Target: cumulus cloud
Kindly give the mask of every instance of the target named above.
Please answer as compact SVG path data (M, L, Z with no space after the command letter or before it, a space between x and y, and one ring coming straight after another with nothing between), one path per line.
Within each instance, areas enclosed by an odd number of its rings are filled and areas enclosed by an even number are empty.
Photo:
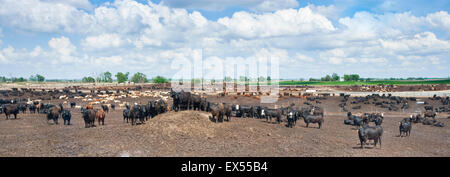
M97 65L118 65L122 64L122 60L123 60L121 56L112 56L108 57L101 57L93 59L92 62Z
M24 1L8 0L0 0L0 22L2 24L20 29L41 32L78 32L87 30L85 25L93 22L93 20L89 14L70 5L65 3L60 3L42 2L38 0L28 0Z
M94 7L93 6L89 1L90 0L42 0L43 2L47 2L55 4L64 4L69 5L74 7L79 8L90 10Z
M3 37L2 30L0 27L0 47L2 45L2 41L1 38Z
M237 6L247 8L256 11L271 11L289 8L296 8L300 4L295 0L195 0L191 1L181 0L163 0L161 3L170 7L180 8L195 9L200 9L210 11L222 11L230 7L235 7Z
M311 57L307 56L300 53L298 53L295 55L295 59L300 60L298 61L308 62L312 62L315 60Z
M386 49L391 50L397 52L420 53L424 54L431 53L450 52L450 43L447 41L440 40L436 38L436 35L430 32L424 32L415 35L411 37L405 37L398 40L386 40L380 39L381 45Z
M93 50L109 48L114 48L119 47L121 46L123 42L120 36L116 34L100 34L102 35L94 36L89 36L84 39L81 43L81 44L85 49L89 50Z
M246 59L255 60L266 57L278 58L283 69L281 74L287 77L318 77L328 70L335 72L339 70L361 72L361 76L370 75L386 74L385 70L380 68L398 67L398 71L405 73L414 65L429 68L439 65L443 70L450 69L446 59L450 52L449 37L450 14L444 11L430 13L423 16L416 16L409 12L376 14L368 12L357 12L351 16L339 18L340 8L332 5L326 6L309 5L299 8L297 4L288 0L280 0L284 6L264 9L264 5L270 5L273 1L268 2L264 0L214 1L210 4L201 3L205 7L198 7L196 3L207 1L174 1L166 0L159 4L155 4L150 1L143 3L130 0L117 0L111 3L102 4L90 10L86 1L55 2L54 0L34 0L22 1L0 0L0 26L19 30L38 35L42 32L55 33L63 36L48 39L48 44L39 44L29 49L16 49L11 46L0 48L0 62L4 63L33 61L43 67L59 66L65 64L80 68L80 72L112 68L127 71L141 71L148 74L158 74L170 76L176 73L176 69L170 69L171 61L178 58L191 59L196 58L203 53L205 60L230 59ZM199 12L194 10L190 11L181 8L194 9L214 8L220 1L226 6L241 5L251 10L237 12L229 17L223 17L216 20L209 20ZM439 69L428 72L435 75ZM4 46L9 43L2 38Z
M48 44L51 48L57 52L62 55L71 55L76 49L76 47L75 46L71 44L70 40L66 37L63 36L59 38L52 38L48 43Z
M309 7L297 9L280 10L273 13L267 13L259 15L246 12L236 12L231 18L225 17L218 20L218 23L222 24L228 28L234 35L236 35L248 38L282 36L284 35L291 36L310 33L325 32L325 33L336 30L335 29L331 22L325 17L319 14L312 12Z
M56 38L52 38L48 43L49 47L53 50L53 57L57 59L52 61L53 64L56 64L60 62L65 63L79 62L77 57L73 56L76 54L76 48L70 41L67 37L61 36L63 37Z
M254 7L251 8L252 10L257 11L265 12L269 11L273 11L283 9L294 8L298 7L299 3L295 0L264 0L264 1Z

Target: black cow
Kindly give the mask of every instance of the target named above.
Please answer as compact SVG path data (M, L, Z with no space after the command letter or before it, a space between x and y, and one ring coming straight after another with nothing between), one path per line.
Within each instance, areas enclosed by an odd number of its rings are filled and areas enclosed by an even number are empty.
M176 111L177 112L179 110L180 106L180 93L176 92L171 89L170 94L173 100L172 109Z
M347 114L348 119L354 122L353 123L352 125L359 127L361 127L364 123L363 118L359 116L352 115L351 111L350 113L349 111Z
M263 115L261 114L263 109L262 108L261 106L255 106L257 107L253 107L255 108L254 111L255 115L254 113L254 116L259 119L265 118L261 116Z
M434 119L435 119L436 115L437 114L433 111L426 111L424 114L424 118L431 117Z
M12 114L13 114L15 119L17 119L17 114L19 114L19 110L18 105L10 104L6 105L2 105L3 114L4 112L7 120L8 118L9 120L9 116Z
M141 105L134 105L131 110L130 113L131 124L134 125L138 124L137 123L138 118L140 122L140 123L144 123L145 122L145 118L144 114L145 110L145 106Z
M66 121L67 121L67 125L71 125L70 122L71 118L71 114L69 110L63 110L61 114L62 117L64 121L64 125L66 125Z
M422 123L424 124L422 125L432 125L437 122L435 119L433 119L425 118Z
M266 117L266 121L268 122L272 122L272 118L276 118L277 123L281 123L282 111L279 109L274 109L264 108L264 116Z
M126 120L127 124L130 118L130 110L128 109L124 109L123 111L123 115L124 121Z
M147 106L148 110L146 110L147 114L145 115L151 118L155 117L158 113L156 107L155 108L156 101L149 101L148 105Z
M382 124L383 120L383 118L381 117L377 117L375 120L375 124L376 126L380 126Z
M399 123L399 129L400 135L398 136L402 137L404 133L405 136L409 136L412 128L412 124L411 124L413 120L413 116L411 114L410 118L406 118L404 119L400 122Z
M77 105L76 104L75 102L70 102L70 107L73 108Z
M223 104L211 103L208 102L208 106L210 110L212 115L212 119L216 120L215 121L215 122L219 121L219 122L223 121L224 109Z
M47 124L49 120L53 120L55 124L58 124L59 115L60 115L63 109L62 105L60 103L60 107L59 108L57 107L53 107L48 110L47 117Z
M108 105L101 105L102 108L104 112L109 113L109 109Z
M164 100L160 99L158 101L157 99L154 103L154 106L157 114L161 114L166 112L167 111L167 107L168 107L166 102Z
M191 100L191 93L189 92L184 92L183 90L179 93L178 104L179 102L178 107L179 105L178 109L190 110L189 109L191 108L192 101Z
M24 114L25 114L27 108L26 104L22 103L19 103L18 106L19 110Z
M207 102L206 98L201 98L200 107L201 110L204 111L209 112L208 108L207 110L208 106L207 108Z
M232 121L231 120L232 112L231 104L223 103L223 108L224 108L223 112L226 117L228 122Z
M201 96L192 94L191 97L191 101L192 109L195 110L201 110L201 106L202 100Z
M36 113L36 109L37 109L36 105L32 104L31 104L28 106L30 113Z
M306 125L306 127L309 127L309 124L312 123L316 123L318 124L318 128L319 130L324 122L324 120L323 116L315 115L311 115L307 114L306 116L305 114L303 115L302 116Z
M253 107L252 106L240 105L235 105L235 108L237 113L236 115L244 118L249 117L254 117L253 112L254 114L253 110Z
M85 124L85 128L95 127L95 114L96 114L94 110L92 109L84 109L82 113L82 116L84 120Z
M383 132L383 128L380 126L371 127L367 125L364 125L364 126L358 129L358 133L361 145L361 148L364 148L364 144L366 144L367 140L374 140L374 147L376 147L376 145L378 142L379 140L380 144L380 149L381 147L381 139Z
M442 122L435 122L437 123L433 124L433 126L439 127L443 127L446 125Z
M295 111L291 109L290 109L287 114L287 118L288 122L287 127L292 128L294 127L292 126L295 126L297 118L297 114L296 111Z

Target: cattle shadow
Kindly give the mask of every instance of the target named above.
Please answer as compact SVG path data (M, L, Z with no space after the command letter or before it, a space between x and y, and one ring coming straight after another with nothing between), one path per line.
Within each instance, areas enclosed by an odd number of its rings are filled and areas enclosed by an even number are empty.
M211 117L213 116L208 116L209 120L214 123L222 123L226 121L228 122L230 121L228 121L225 119L224 119L221 121L220 121L216 118Z
M18 117L16 118L12 117L14 118L8 118L10 119L2 118L5 120L18 120L23 119Z
M270 124L278 124L280 123L274 122L270 122L264 121L265 123Z
M304 126L301 127L307 128L320 129L319 126L308 126L308 128L305 124ZM321 128L322 128L322 127L321 126Z
M363 148L359 146L355 147L352 147L352 149L358 149L362 150L367 149L375 149L375 147L371 146L366 146Z

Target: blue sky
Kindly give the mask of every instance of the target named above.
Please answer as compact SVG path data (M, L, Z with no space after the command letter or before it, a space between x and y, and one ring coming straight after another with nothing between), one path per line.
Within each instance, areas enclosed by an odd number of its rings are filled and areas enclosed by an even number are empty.
M341 74L359 73L363 77L450 77L450 17L449 13L450 1L440 0L423 1L415 0L399 0L395 1L379 0L364 1L350 0L313 0L307 1L285 0L156 0L149 1L121 0L96 1L82 0L0 0L0 72L0 76L28 77L37 73L52 78L80 79L85 76L94 76L104 71L119 72L141 72L150 77L157 75L172 77L180 74L181 70L174 62L183 59L193 60L202 54L207 63L215 63L220 59L222 66L226 68L229 62L256 62L260 57L276 58L280 63L280 77L293 79L318 77L335 72ZM204 70L213 77L217 69L211 67Z

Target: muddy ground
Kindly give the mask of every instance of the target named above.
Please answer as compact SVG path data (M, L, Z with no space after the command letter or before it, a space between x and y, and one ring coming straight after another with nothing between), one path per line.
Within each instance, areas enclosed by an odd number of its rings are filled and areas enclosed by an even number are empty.
M405 156L409 157L418 156L450 156L450 132L448 114L439 114L437 119L447 125L443 128L435 127L414 123L410 137L398 137L399 133L398 122L412 113L419 110L423 111L423 106L410 101L410 110L394 112L371 105L362 104L362 110L351 110L355 113L362 112L385 112L385 118L383 122L384 131L381 148L370 145L365 149L360 149L359 141L356 128L342 124L347 115L337 106L340 101L340 97L331 97L326 100L321 100L322 104L315 104L325 108L325 122L322 129L317 129L317 124L307 128L301 119L294 128L287 128L284 122L280 124L268 123L264 120L248 118L232 118L231 122L217 123L211 121L207 112L193 111L171 112L160 115L141 125L133 126L124 122L122 118L122 108L118 108L106 115L106 125L92 128L84 128L84 122L78 109L70 109L72 113L72 125L68 126L62 125L62 118L59 125L55 125L51 122L47 123L45 115L39 114L19 114L18 119L6 120L3 114L0 118L0 156L147 156L277 156L345 156ZM236 98L210 96L207 101L241 104L258 105L259 100L251 97L242 97ZM293 103L300 107L304 106L305 99L284 97L276 104L286 106ZM138 102L145 102L151 98L127 99L121 101ZM52 100L47 102L60 103L64 101L76 101L78 105L85 105L79 100ZM437 106L439 102L426 99L431 104Z

